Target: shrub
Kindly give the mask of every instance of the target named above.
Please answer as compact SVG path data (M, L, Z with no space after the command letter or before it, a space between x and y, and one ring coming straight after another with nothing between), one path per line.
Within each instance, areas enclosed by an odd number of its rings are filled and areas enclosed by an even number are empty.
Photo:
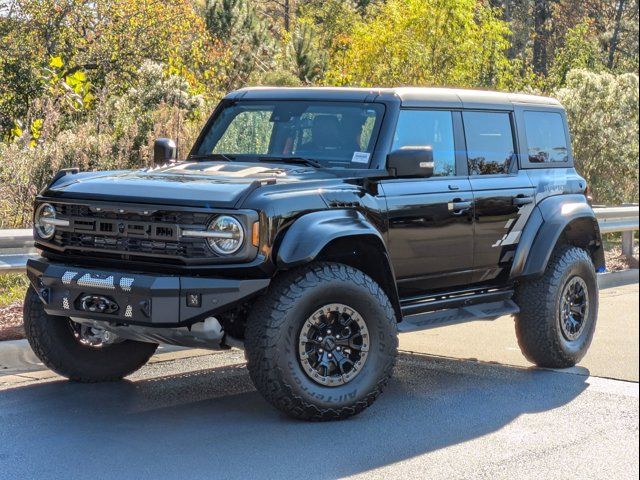
M617 204L638 201L638 158L639 152L638 133L639 111L638 107L639 93L638 74L625 74L595 73L584 70L573 70L567 74L566 87L557 91L556 96L566 107L573 140L573 146L576 168L587 180L593 192L595 202L606 204Z
M28 131L10 143L0 143L0 228L17 228L27 226L31 223L31 208L34 196L45 187L55 172L63 168L78 167L84 170L101 170L135 168L150 165L154 138L171 137L177 141L182 156L188 153L182 146L191 146L198 132L205 108L202 96L190 93L188 84L179 76L164 74L161 65L145 62L139 69L139 83L120 96L97 96L95 110L89 112L79 121L60 121L64 116L54 102L46 101L35 106L31 117L41 116L44 120L36 142Z

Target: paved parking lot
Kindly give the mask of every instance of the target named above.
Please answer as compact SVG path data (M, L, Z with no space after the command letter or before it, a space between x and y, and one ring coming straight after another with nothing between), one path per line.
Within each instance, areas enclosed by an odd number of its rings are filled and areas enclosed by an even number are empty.
M593 348L583 364L566 372L530 369L515 350L512 320L504 318L489 324L470 324L402 336L402 349L429 353L401 353L393 382L375 405L358 417L340 423L312 424L293 421L277 413L262 400L249 381L242 352L211 353L191 350L165 351L128 381L115 384L83 385L68 383L32 364L24 353L24 371L8 370L0 378L0 478L116 478L121 479L226 478L442 478L638 478L638 285L602 291L602 312Z
M580 364L580 368L588 370L589 375L639 382L639 290L636 284L600 290L600 305L598 323L592 344L586 356ZM492 322L477 322L401 335L401 347L406 350L463 359L469 359L525 367L531 366L521 354L515 336L513 317L504 317Z

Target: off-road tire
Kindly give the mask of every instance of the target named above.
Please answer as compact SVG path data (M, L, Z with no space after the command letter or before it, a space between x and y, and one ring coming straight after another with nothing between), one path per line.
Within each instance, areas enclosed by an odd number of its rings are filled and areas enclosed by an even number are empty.
M25 333L31 347L38 358L49 368L60 375L74 381L86 383L117 381L143 367L158 348L156 344L127 340L97 348L81 344L76 338L69 318L49 315L45 312L43 304L32 286L28 288L24 303L23 314Z
M377 283L361 271L342 264L332 263L316 263L283 274L275 279L267 293L254 306L248 319L245 345L250 376L258 391L274 406L292 417L305 420L322 421L343 419L356 414L371 405L384 389L392 373L396 358L398 345L395 314L387 295ZM338 386L321 385L311 380L300 365L297 348L300 331L308 316L326 304L335 303L345 304L358 311L366 322L370 337L370 348L366 362L359 374L348 383Z
M515 300L520 309L515 321L517 339L522 352L527 359L540 367L553 368L565 368L572 367L584 357L591 343L596 325L598 305L598 295L597 278L593 264L588 252L580 248L566 245L562 245L553 252L545 272L540 278L522 282L516 287ZM588 287L589 311L585 318L586 324L577 339L570 341L562 334L560 309L562 292L569 281L576 276L582 278Z

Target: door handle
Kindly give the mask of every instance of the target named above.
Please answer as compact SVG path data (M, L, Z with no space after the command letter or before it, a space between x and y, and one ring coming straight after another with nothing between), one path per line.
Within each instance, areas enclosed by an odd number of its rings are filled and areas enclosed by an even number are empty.
M518 196L512 199L512 205L517 206L522 206L528 204L533 203L534 199L532 196Z
M473 203L472 201L464 201L460 198L456 198L451 202L448 203L448 210L454 215L461 215L468 211L472 207Z

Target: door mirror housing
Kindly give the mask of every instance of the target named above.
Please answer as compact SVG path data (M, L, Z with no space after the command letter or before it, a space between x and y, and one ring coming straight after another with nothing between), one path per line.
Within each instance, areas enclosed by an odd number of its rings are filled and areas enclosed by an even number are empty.
M433 176L434 170L433 152L431 146L408 146L392 151L387 158L387 168L397 177L418 177L427 178Z
M154 153L153 162L155 166L160 166L177 159L177 147L175 143L172 139L166 138L157 138L154 143Z

